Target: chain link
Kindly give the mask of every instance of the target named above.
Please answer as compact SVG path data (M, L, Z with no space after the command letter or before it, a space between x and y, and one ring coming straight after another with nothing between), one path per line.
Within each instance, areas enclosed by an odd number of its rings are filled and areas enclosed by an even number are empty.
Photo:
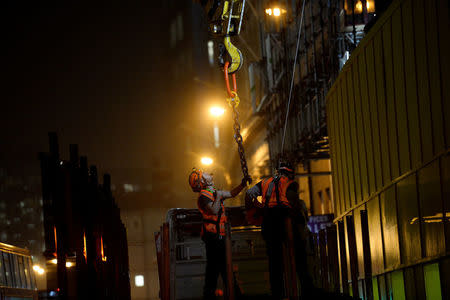
M241 166L244 177L249 179L249 183L251 183L251 178L248 173L247 161L246 161L242 135L241 136L240 129L239 116L238 111L237 111L235 102L231 102L230 106L231 105L233 109L232 116L232 117L234 121L233 127L234 131L234 137L236 142L238 146L238 151L240 159Z

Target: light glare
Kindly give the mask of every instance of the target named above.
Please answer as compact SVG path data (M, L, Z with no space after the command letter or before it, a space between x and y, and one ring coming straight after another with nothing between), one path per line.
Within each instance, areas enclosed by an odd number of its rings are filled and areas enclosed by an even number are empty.
M215 117L219 117L223 115L225 110L223 108L219 107L211 107L210 110L211 115L213 115Z
M135 278L135 283L136 287L140 287L144 286L144 276L142 275L136 275Z
M272 10L273 9L269 8L265 10L265 13L270 16L272 15Z
M274 8L273 11L274 16L280 16L281 12L280 8Z
M211 165L213 162L212 158L208 157L202 157L201 159L201 163L205 165Z
M38 265L33 265L33 270L40 275L44 274L45 272L45 270Z
M55 258L56 259L52 259L50 262L54 264L57 264L57 259Z

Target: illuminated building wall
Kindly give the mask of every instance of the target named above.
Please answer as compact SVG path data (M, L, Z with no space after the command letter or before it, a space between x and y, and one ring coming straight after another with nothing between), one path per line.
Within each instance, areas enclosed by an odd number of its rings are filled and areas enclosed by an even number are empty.
M346 293L357 285L351 279L351 244L353 224L356 243L356 259L358 266L354 275L360 292L372 290L375 299L393 295L395 299L415 295L419 298L434 299L448 299L450 261L447 256L450 246L449 207L450 191L449 187L450 167L449 145L450 141L450 92L448 83L450 66L448 34L449 22L448 16L449 8L447 1L402 0L394 2L355 50L328 94L327 101L328 125L331 145L334 195L336 199L335 214L340 234L341 260L341 286ZM361 219L365 213L368 219L369 238L365 243ZM369 264L365 265L366 258L370 259Z

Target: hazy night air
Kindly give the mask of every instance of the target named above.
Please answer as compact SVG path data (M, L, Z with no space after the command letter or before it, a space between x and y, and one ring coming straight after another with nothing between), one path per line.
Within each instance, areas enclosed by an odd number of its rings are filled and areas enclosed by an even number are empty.
M309 294L318 299L450 299L450 75L449 0L152 0L139 3L131 1L96 3L6 1L1 10L0 161L0 298L9 297L19 290L41 299L112 299L137 300L213 299L218 295L226 299L307 299Z
M89 5L72 5L65 3L29 6L15 2L3 9L4 26L2 26L3 52L3 69L1 123L3 129L0 138L0 157L2 164L15 168L31 169L38 174L37 152L47 150L47 132L55 131L59 134L62 154L68 154L68 143L78 143L82 151L104 171L128 167L141 168L150 167L153 159L163 160L167 164L172 163L171 155L176 155L176 143L173 137L176 117L181 106L175 106L167 91L174 88L165 70L167 58L164 49L168 43L168 36L164 25L168 16L161 14L162 4L147 4L143 6L134 6L126 4L109 4L102 7Z

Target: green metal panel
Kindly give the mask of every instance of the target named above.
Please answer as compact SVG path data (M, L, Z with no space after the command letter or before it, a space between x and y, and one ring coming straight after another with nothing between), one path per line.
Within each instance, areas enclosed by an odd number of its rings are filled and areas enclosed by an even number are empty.
M358 143L359 145L358 137L356 133L356 120L355 101L354 88L353 77L350 73L347 78L348 94L349 115L350 123L350 131L349 133L351 137L351 151L352 159L354 162L354 183L355 199L355 203L362 202L361 191L361 186L360 163L358 149Z
M427 62L427 55L426 32L424 13L423 0L412 0L413 4L413 15L415 35L415 52L418 95L420 116L421 135L422 147L422 160L427 161L431 159L433 155L433 148L431 116L430 104L428 92L429 90Z
M378 281L376 276L372 278L373 295L373 299L375 300L379 300L380 299L379 294Z
M382 180L381 156L380 143L380 134L379 129L378 114L377 99L376 78L374 60L374 54L373 45L372 43L366 46L366 56L367 78L368 90L370 109L370 115L373 143L374 166L375 176L375 184L376 182L375 191L379 190L383 187Z
M340 179L340 161L339 157L340 151L339 146L338 121L337 104L338 106L337 99L337 94L335 89L332 97L331 107L329 119L331 119L333 139L333 149L332 147L333 155L333 183L335 190L334 196L337 214L336 216L341 214L343 211L341 204L341 195L342 183Z
M340 101L341 93L338 87L336 90L335 105L336 133L337 140L337 144L336 149L338 149L337 158L338 167L337 174L339 178L339 199L341 210L342 214L345 210L344 193L345 185L343 169L343 159L342 157L343 153L342 149L343 145L342 128L340 109Z
M398 217L400 240L400 249L402 257L402 263L412 263L422 257L420 233L420 227L418 199L417 195L416 178L415 174L413 174L397 183Z
M367 199L369 194L368 187L368 181L367 158L365 148L364 130L363 117L361 105L360 81L359 72L357 61L356 60L352 66L353 80L353 84L355 91L355 102L356 120L358 147L359 159L360 165L361 183L361 187L362 199L365 200Z
M450 40L448 37L448 31L439 34L440 73L441 77L441 87L443 108L444 108L442 112L443 114L445 126L445 130L446 148L450 147L450 85L448 84L450 81L450 55L448 55L450 52ZM450 12L449 5L449 1L442 0L437 2L438 6L437 10L438 28L446 29L450 28L450 20L449 16Z
M441 188L440 179L439 160L435 161L418 172L418 176L420 205L422 210L422 218L421 227L422 225L424 252L425 256L431 257L445 253L445 243L443 219L443 204L441 196Z
M336 161L337 163L336 154L336 144L335 140L336 138L334 120L335 122L335 114L334 109L335 103L334 98L335 92L333 91L329 96L326 104L327 118L327 126L329 133L330 152L331 160L332 181L334 200L334 214L339 216L340 212L340 208L339 204L337 200L338 194L339 182L337 181L337 177L335 173L337 169Z
M392 39L393 59L395 63L393 65L395 88L394 86L395 93L395 97L398 137L400 174L403 174L411 169L410 159L408 129L407 109L405 96L404 61L402 25L402 12L400 6L393 15L392 18Z
M410 152L411 156L412 168L418 167L421 163L420 124L417 94L417 92L415 61L414 36L414 32L412 10L412 5L411 1L407 1L402 5L403 35L404 46L405 72L406 95L407 105L407 114L409 130Z
M387 185L391 181L390 168L390 162L388 140L387 114L386 109L386 102L385 79L383 51L383 43L381 31L375 35L373 44L374 48L375 68L377 95L378 118L379 120L380 138L380 144L382 164L378 167L381 167L383 176L383 185Z
M371 253L372 273L375 274L380 274L384 269L384 263L383 244L382 231L380 217L380 206L378 197L377 197L367 202L368 221L369 233L370 249Z
M405 294L405 288L403 276L403 271L401 270L399 271L393 272L391 275L391 282L393 295L393 299L398 300L402 300L406 299Z
M340 95L339 96L339 107L340 131L341 141L342 141L340 149L341 153L342 166L341 170L342 174L343 191L342 202L343 200L345 210L350 209L349 198L349 191L348 168L347 153L346 149L348 144L347 143L347 138L345 122L346 117L345 112L344 106L345 100L343 96L344 77L341 77L340 83L338 87Z
M395 96L395 90L394 88L395 84L393 74L392 42L391 25L391 19L384 26L382 30L383 34L383 42L384 64L385 70L386 92L387 115L388 125L389 148L391 168L391 179L396 179L399 175L398 143L397 132L396 115Z
M373 154L373 145L372 138L370 106L369 101L367 85L367 76L365 56L365 52L361 51L358 57L358 62L360 82L361 102L361 106L363 117L364 141L367 163L368 187L368 191L369 195L375 192L375 176Z
M349 190L348 193L349 197L348 199L349 207L353 207L356 203L355 198L355 174L353 166L354 166L354 160L352 150L352 140L355 138L351 136L350 116L349 103L349 99L348 90L353 88L348 86L348 80L351 75L351 72L347 72L343 78L344 79L342 83L343 91L343 101L344 117L345 139L345 146L347 158L347 165L346 165L348 173L348 186Z
M441 288L440 280L439 265L438 263L435 263L426 265L423 267L425 283L426 297L427 300L438 300L442 299Z
M399 244L398 237L397 212L396 198L396 194L395 185L389 188L384 192L380 194L380 200L381 216L383 232L384 244L385 260L385 264L386 268L392 268L398 266L400 262Z
M424 1L425 9L426 30L428 57L428 62L430 90L430 95L431 104L434 150L435 155L443 150L444 150L444 139L443 128L442 111L440 73L440 67L438 35L437 21L436 1ZM443 29L442 33L447 32L448 35L449 27L447 30ZM448 53L443 55L449 55Z

